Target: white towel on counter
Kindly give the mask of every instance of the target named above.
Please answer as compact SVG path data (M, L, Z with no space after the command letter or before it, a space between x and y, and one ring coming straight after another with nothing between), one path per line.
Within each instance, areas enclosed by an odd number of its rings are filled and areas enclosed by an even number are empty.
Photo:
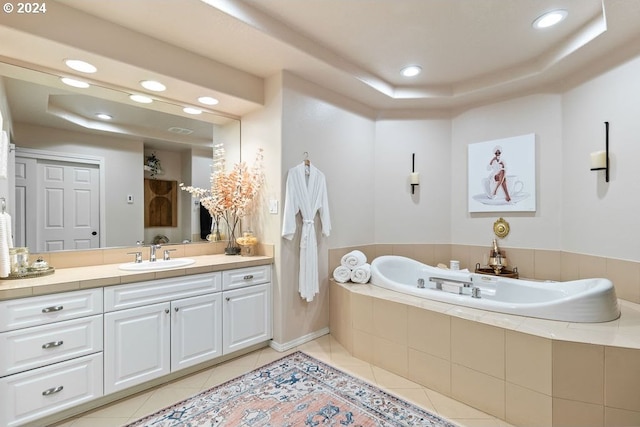
M350 280L351 276L351 269L348 268L344 266L340 265L333 271L333 276L334 280L340 283L344 283Z
M341 265L350 269L353 269L359 266L364 265L367 261L366 255L362 252L358 250L354 250L344 255L341 259Z
M5 214L0 214L0 277L5 278L9 276L10 272L10 265L9 244L8 244L11 231L7 226L7 219L8 214L4 213Z
M370 264L366 263L354 268L351 272L351 281L355 283L363 284L368 282L371 276L371 268Z

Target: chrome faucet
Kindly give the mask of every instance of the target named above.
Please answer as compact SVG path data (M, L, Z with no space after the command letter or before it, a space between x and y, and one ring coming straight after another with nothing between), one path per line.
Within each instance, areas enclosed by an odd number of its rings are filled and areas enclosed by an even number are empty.
M155 262L156 260L156 249L162 248L161 247L161 245L151 244L150 247L150 254L149 261L151 262Z

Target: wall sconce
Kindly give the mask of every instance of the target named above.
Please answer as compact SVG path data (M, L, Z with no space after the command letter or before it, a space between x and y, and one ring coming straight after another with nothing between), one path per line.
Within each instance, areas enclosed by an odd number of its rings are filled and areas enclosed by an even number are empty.
M605 170L605 181L609 183L609 122L605 122L605 151L599 151L591 153L591 171Z
M415 190L415 186L419 185L419 173L415 172L415 153L413 153L412 156L412 172L410 175L411 193L414 194Z

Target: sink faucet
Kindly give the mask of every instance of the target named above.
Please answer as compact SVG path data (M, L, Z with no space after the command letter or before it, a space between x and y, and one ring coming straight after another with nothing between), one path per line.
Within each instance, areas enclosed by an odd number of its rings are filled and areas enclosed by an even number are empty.
M149 261L151 262L155 262L156 260L156 249L162 248L161 247L161 245L151 244L150 247L150 256Z

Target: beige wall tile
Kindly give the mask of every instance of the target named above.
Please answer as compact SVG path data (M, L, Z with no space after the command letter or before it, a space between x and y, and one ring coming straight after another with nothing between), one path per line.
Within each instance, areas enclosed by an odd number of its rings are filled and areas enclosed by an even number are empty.
M414 259L425 264L430 265L436 265L434 255L434 246L429 244L419 244L415 245L414 254Z
M402 256L410 258L415 258L414 249L415 245L411 244L394 244L392 249L393 251L393 255Z
M604 374L603 370L604 358L604 346L580 343L557 341L553 341L552 347L553 363L553 396L560 398L603 405L604 401Z
M505 418L505 382L492 376L484 374L457 364L451 364L451 396L456 399L487 413L503 419Z
M491 248L489 244L486 247L482 246L469 246L469 264L467 268L471 271L475 271L476 264L480 264L481 267L486 265L488 261L489 252Z
M562 276L561 271L561 251L543 250L534 250L534 271L533 278L540 280L547 280L560 281Z
M451 245L447 244L437 244L433 246L434 252L434 260L432 265L435 266L439 263L443 263L449 266L449 261L452 257Z
M557 398L553 397L553 427L604 427L604 406L600 405Z
M451 254L450 258L439 262L442 262L448 266L450 260L458 260L460 263L460 269L468 268L472 270L470 258L470 246L464 245L451 245ZM475 265L475 263L472 264Z
M86 251L74 251L52 252L50 255L50 265L55 268L68 268L92 265L99 265L103 264L103 250L88 250Z
M605 347L605 394L606 398L605 403L606 406L640 412L640 350L636 349L632 349L609 347Z
M506 255L509 268L517 267L518 269L519 277L530 278L534 276L534 252L532 249L512 248L504 248Z
M604 422L604 427L635 427L640 426L640 412L630 411L621 409L605 407Z
M381 368L406 378L408 375L408 347L396 343L374 335L373 340L373 364Z
M352 323L354 329L366 332L370 334L374 334L373 319L373 298L368 296L353 293L351 297Z
M606 277L611 280L615 287L618 298L624 299L636 303L640 303L640 263L632 261L610 259L606 259Z
M353 356L369 363L374 363L374 339L373 335L357 330L353 330L353 350L352 352Z
M583 278L606 277L606 258L596 256L580 254L579 257L579 278Z
M451 362L414 349L408 348L408 378L426 387L444 394L450 395L451 391Z
M451 361L467 367L493 376L505 380L505 333L504 329L482 324L454 317L451 320Z
M376 257L386 255L393 255L393 246L395 245L389 244L377 244L375 247L375 255Z
M415 307L409 307L408 314L408 346L415 349L438 357L442 359L450 360L450 349L451 317L447 315Z
M346 349L351 353L353 352L353 339L352 316L351 301L352 293L347 291L341 286L334 282L330 282L329 291L329 325L332 336Z
M551 396L512 384L506 383L506 421L514 425L521 426L552 426L552 400Z
M567 252L561 252L561 281L577 280L580 276L579 271L580 259L578 254L571 253Z
M550 396L552 391L552 347L551 340L522 333L506 330L506 381Z
M373 334L378 337L405 346L407 345L408 318L408 305L397 303L377 298L373 298Z

